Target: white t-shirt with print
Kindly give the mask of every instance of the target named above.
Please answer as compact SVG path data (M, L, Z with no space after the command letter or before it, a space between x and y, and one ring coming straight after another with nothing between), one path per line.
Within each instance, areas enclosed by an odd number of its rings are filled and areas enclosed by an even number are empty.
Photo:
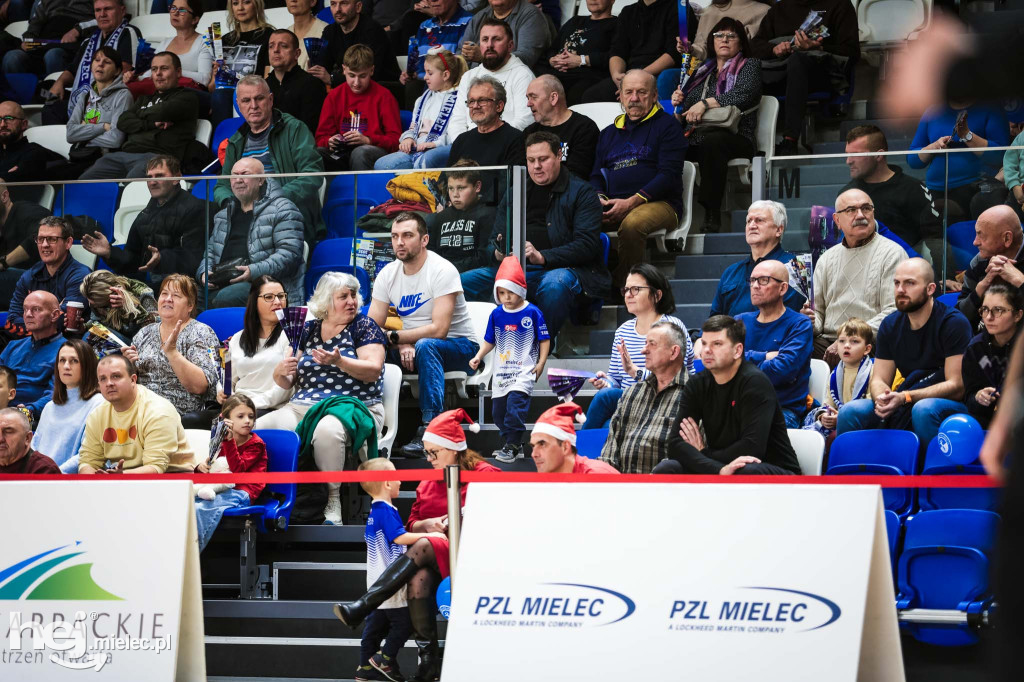
M385 266L377 276L372 289L372 298L395 307L405 329L414 329L431 323L434 300L439 297L454 293L457 297L447 338L463 337L476 338L468 311L459 273L454 265L434 252L428 250L426 261L415 275L405 275L402 261L396 260Z

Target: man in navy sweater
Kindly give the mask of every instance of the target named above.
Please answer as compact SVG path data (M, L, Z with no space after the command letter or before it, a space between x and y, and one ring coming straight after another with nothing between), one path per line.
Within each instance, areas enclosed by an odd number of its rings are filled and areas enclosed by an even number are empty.
M765 260L756 265L749 279L751 301L758 310L736 316L746 327L744 356L766 375L774 387L788 428L799 428L807 408L806 403L810 372L810 361L813 348L813 325L807 317L785 306L784 298L789 288L787 267L779 261Z
M621 83L620 100L625 113L617 117L614 123L602 131L598 140L594 166L590 180L601 196L604 230L618 229L618 264L613 274L613 284L616 291L622 287L631 267L644 261L646 236L656 231L676 229L682 210L682 170L687 144L680 125L659 105L655 77L639 68L626 73Z

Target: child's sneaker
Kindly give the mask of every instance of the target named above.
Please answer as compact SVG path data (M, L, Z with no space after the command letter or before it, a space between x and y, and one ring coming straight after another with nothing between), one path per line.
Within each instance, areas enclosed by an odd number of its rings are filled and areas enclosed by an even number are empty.
M361 682L365 681L370 682L383 681L389 679L372 666L368 665L364 666L358 666L355 673L354 680Z
M524 456L523 448L522 444L514 444L506 443L500 450L495 452L494 456L497 461L508 464L514 462L518 459Z
M376 672L383 676L374 679L385 679L394 682L406 682L406 680L400 671L396 660L379 652L370 658L370 664Z

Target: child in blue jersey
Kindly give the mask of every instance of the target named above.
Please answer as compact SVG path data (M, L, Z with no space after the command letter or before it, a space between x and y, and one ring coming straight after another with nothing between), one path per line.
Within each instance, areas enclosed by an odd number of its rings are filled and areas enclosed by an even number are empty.
M492 454L499 462L510 463L523 456L524 424L534 384L542 374L550 348L550 340L545 320L539 308L525 300L527 288L525 275L516 256L507 256L498 269L494 290L495 301L500 305L491 313L479 351L469 364L472 369L478 369L484 356L496 348L492 385L492 414L504 444Z
M392 501L400 492L401 481L364 481L359 485L373 498L364 536L367 547L366 585L370 588L387 573L416 568L415 564L405 557L407 547L420 539L440 535L436 533L408 533ZM406 589L404 585L367 616L361 642L360 662L354 680L379 680L404 681L396 659L398 653L412 632L413 627L406 601ZM359 465L359 471L395 471L394 465L387 458L374 458Z

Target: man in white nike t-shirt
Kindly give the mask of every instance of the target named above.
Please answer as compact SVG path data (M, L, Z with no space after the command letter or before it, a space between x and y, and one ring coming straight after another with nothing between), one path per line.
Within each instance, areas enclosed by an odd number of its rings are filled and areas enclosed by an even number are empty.
M420 407L422 414L422 424L415 439L399 450L406 457L424 456L422 437L426 424L443 411L445 371L472 371L468 364L479 348L467 308L459 273L455 266L436 253L427 250L428 232L424 219L418 213L402 212L395 217L391 229L391 238L396 260L383 268L374 281L369 316L383 328L389 306L393 305L402 321L402 330L387 332L389 342L388 361L399 364L405 372L418 374Z

